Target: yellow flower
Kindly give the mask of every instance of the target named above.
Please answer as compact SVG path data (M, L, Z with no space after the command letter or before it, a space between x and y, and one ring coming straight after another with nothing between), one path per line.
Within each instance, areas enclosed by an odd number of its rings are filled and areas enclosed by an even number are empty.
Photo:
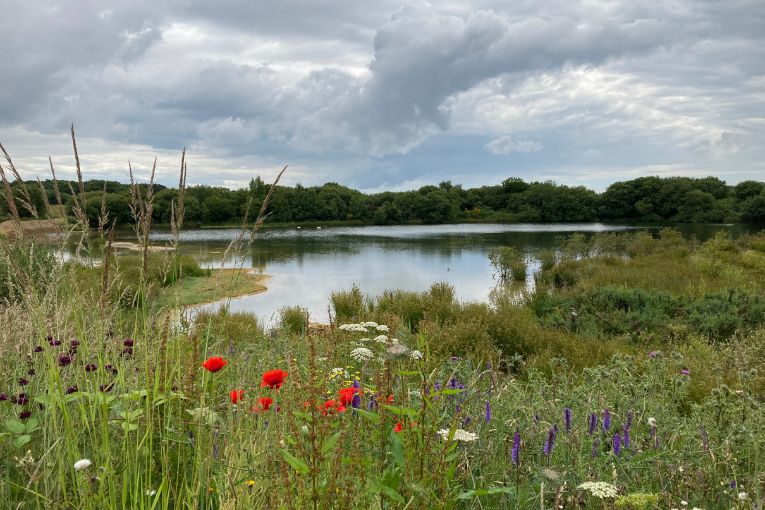
M246 481L246 485L251 488L252 487L255 485L255 481L251 479Z

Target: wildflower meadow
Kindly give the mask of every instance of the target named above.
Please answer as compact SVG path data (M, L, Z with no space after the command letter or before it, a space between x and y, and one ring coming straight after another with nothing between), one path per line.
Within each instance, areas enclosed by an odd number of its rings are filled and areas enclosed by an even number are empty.
M202 271L173 250L122 257L114 254L108 217L92 230L75 195L74 212L60 245L75 254L65 260L54 247L26 238L0 240L0 272L3 292L0 307L0 507L12 509L564 509L761 509L765 500L765 391L764 236L732 238L721 235L701 244L667 229L657 236L641 232L561 239L560 247L534 276L536 287L529 292L503 282L490 303L459 302L448 285L436 284L427 292L391 291L372 297L355 288L333 294L330 305L331 322L316 327L300 309L284 309L278 327L266 329L253 315L226 310L193 312L181 306L179 282ZM152 184L133 187L136 236L146 244L151 226ZM235 254L264 220L267 203L231 249ZM182 228L183 195L174 206L174 230Z

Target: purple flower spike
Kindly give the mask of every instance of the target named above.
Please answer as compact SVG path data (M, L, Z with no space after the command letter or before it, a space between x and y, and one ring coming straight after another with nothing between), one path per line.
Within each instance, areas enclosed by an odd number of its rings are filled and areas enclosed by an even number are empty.
M602 425L603 431L606 432L610 429L611 425L611 415L609 409L605 409L603 412Z
M565 408L564 411L564 424L566 433L570 433L572 429L572 410L569 408Z
M597 427L598 422L598 418L596 414L592 413L589 417L588 430L588 434L591 435L594 433Z
M513 440L513 445L511 453L511 459L514 466L519 466L520 461L519 457L521 441L520 433L516 430Z
M488 423L491 419L491 406L490 401L487 400L485 403L485 422L487 422Z
M548 432L547 439L544 446L543 452L545 456L550 456L554 447L556 432L555 428L551 427Z
M621 453L621 438L620 434L616 433L613 437L613 451L616 456L619 456Z
M624 424L623 427L623 445L626 450L630 447L630 428L626 425L628 424Z

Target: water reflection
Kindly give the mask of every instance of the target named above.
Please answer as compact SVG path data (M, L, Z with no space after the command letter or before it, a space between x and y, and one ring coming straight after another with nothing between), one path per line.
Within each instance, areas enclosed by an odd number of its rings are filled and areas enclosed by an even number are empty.
M229 245L239 234L238 229L215 229L186 231L181 234L181 252L194 256L205 267L239 267L252 268L272 276L267 293L232 299L229 304L233 311L251 311L269 323L281 307L299 305L308 309L313 320L326 321L330 293L357 285L367 295L376 295L391 289L426 291L434 282L443 281L454 286L459 300L488 300L496 285L486 252L495 246L513 246L527 256L530 263L526 284L531 289L539 263L534 254L543 249L556 249L560 244L560 235L581 232L586 234L641 228L658 230L660 226L611 225L594 223L590 224L455 225L371 227L267 230L259 233L254 243L239 256L223 258ZM735 234L746 231L746 227L719 225L679 225L678 230L704 241L722 228ZM170 239L170 232L154 232L151 240L158 243Z

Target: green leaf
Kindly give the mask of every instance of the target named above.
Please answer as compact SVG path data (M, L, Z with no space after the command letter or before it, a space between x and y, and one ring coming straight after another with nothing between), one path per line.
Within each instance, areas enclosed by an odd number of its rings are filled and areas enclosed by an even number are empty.
M398 435L392 429L389 436L389 440L391 444L391 453L395 463L399 468L403 471L405 467L404 454L404 449L403 444L400 439Z
M465 390L463 389L443 389L438 392L434 392L434 394L438 394L446 396L451 396L460 394L465 392Z
M382 407L387 410L394 414L398 415L407 416L413 416L411 417L417 416L418 413L417 410L387 405L383 405Z
M285 450L284 449L280 449L281 454L287 463L297 472L302 475L307 474L310 470L309 466L302 460L296 457Z
M392 488L386 485L381 484L377 484L379 489L385 496L394 501L401 504L405 503L405 499L403 497L399 492Z
M337 432L327 438L324 442L321 447L321 454L325 455L334 449L341 435L341 432Z
M311 414L306 412L298 411L293 412L293 413L296 417L301 418L305 420L310 422L312 418Z
M120 426L126 431L133 431L138 429L138 425L137 424L126 422L128 421L124 421L120 423Z
M18 449L21 448L27 444L33 439L30 435L21 435L16 438L13 443L14 447Z
M38 421L34 418L29 418L25 424L25 433L30 434L35 431L38 427Z
M41 395L34 398L34 401L44 405L50 405L51 401L51 400L50 396L46 395Z
M379 423L380 418L378 413L376 413L360 409L356 409L355 408L354 413L358 413L358 414L371 422L376 424Z
M14 419L10 419L5 422L5 428L10 432L17 434L21 434L25 433L26 429L25 425L21 421Z
M398 371L398 374L402 376L419 376L420 372L419 371L407 370L402 370Z

